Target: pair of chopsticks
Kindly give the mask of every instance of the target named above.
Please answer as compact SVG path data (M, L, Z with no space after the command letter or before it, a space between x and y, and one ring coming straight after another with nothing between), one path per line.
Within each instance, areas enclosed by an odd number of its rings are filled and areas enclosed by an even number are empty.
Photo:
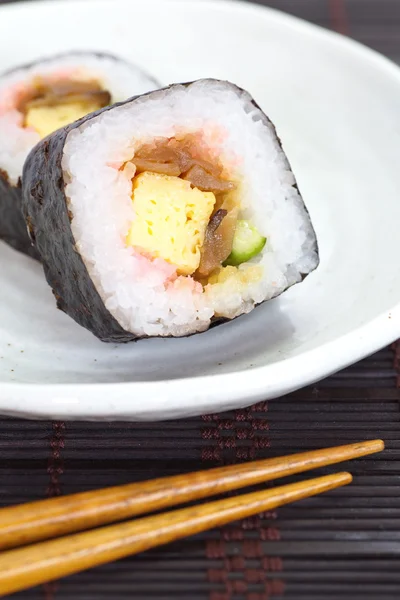
M340 487L352 481L351 473L343 472L182 509L96 529L97 526L233 490L375 453L385 449L381 439L367 442L353 444L193 473L45 500L0 510L0 564L0 595L12 593L133 554L243 518ZM90 529L82 533L73 533Z

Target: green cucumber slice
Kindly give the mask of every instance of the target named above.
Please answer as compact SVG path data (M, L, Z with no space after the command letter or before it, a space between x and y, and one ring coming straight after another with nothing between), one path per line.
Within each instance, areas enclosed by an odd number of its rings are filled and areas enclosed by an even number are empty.
M224 262L222 266L237 266L251 259L261 252L265 245L267 238L262 236L255 227L245 220L238 220L236 226L231 254L228 257Z

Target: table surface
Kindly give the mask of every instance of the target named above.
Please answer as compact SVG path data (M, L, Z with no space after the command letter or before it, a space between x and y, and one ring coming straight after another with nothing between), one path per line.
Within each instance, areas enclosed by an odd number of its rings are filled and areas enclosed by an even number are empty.
M263 402L252 408L218 415L159 424L34 422L0 418L0 505L5 505L192 470L379 437L386 441L387 448L383 454L348 465L356 477L351 486L167 546L14 596L26 600L46 599L91 600L134 598L140 600L338 600L399 600L400 589L400 344L395 345L318 384L275 401ZM280 9L351 36L400 62L400 0L274 0L260 3Z

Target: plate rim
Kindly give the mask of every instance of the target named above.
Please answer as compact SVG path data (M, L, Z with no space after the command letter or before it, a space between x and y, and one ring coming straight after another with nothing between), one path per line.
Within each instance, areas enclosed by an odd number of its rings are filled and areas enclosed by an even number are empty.
M27 415L38 418L53 417L58 419L117 420L158 421L180 416L191 416L247 406L262 399L269 400L290 393L328 376L370 355L396 340L400 332L400 305L394 309L386 311L371 321L348 333L302 354L269 365L227 373L166 380L139 382L74 383L52 384L8 382L2 385L0 395L0 413L12 415ZM182 405L179 399L187 390L188 382L196 384L196 401ZM147 392L146 407L138 407L131 403L131 394ZM335 363L331 360L329 369L321 368L320 352L327 356L340 356ZM264 376L266 371L275 371L275 377L270 377L267 390ZM110 390L118 391L118 398L110 402L108 398ZM283 385L285 371L290 373L290 381ZM307 364L315 367L304 376L304 368ZM373 326L377 337L366 336ZM198 409L200 398L203 409L199 414ZM399 333L393 337L393 324ZM363 341L361 352L354 353L360 346ZM249 374L252 384L249 394ZM219 396L212 393L217 388ZM161 417L156 413L162 409ZM29 391L30 397L25 396Z
M358 361L396 340L400 335L400 301L363 325L324 344L295 356L262 366L225 373L152 381L89 383L42 383L0 382L0 413L19 417L88 420L136 420L153 421L179 417L184 417L242 407L262 399L267 400L281 396L313 383ZM361 43L340 34L274 8L253 4L240 0L162 0L163 3L206 6L226 10L256 14L320 39L330 41L338 47L346 48L360 59L378 68L400 84L400 69L393 61ZM0 6L1 14L31 10L37 5L55 10L56 5L71 6L71 0L28 0ZM146 407L138 406L130 397L147 392ZM122 4L129 0L89 0L89 3L115 6L116 1ZM196 394L190 394L189 383L196 389ZM148 3L159 4L161 0L147 0ZM290 381L284 374L290 372ZM137 4L141 4L141 0L132 0Z

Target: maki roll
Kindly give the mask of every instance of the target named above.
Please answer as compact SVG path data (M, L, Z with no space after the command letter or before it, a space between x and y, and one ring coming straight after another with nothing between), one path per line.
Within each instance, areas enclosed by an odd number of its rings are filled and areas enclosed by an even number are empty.
M228 82L207 79L184 84L176 84L107 108L58 131L35 147L26 161L23 176L23 210L50 285L61 309L103 341L126 341L149 336L186 336L207 330L211 325L249 312L257 305L280 294L315 269L319 263L316 236L289 165L272 124L247 92Z
M87 114L135 94L141 94L158 87L157 82L136 67L118 59L111 55L82 52L76 52L53 57L32 64L19 67L0 76L0 238L15 248L34 257L38 256L30 241L21 212L21 198L20 179L25 158L36 143L57 129L66 125Z

